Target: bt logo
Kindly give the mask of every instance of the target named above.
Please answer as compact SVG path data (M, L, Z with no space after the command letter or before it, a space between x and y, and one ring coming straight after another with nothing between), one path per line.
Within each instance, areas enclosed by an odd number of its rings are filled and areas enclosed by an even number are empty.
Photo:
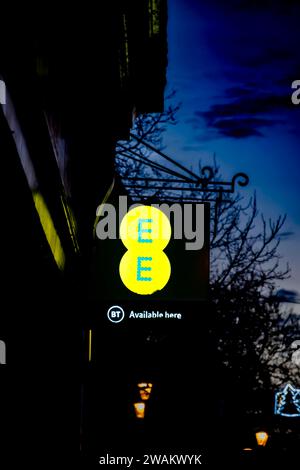
M110 307L107 313L107 316L110 321L114 323L118 323L122 321L123 320L125 316L125 312L124 311L120 306L115 305L111 307Z
M149 295L154 293L155 291L163 289L169 280L171 273L171 266L168 257L163 251L170 241L171 235L171 226L168 217L160 210L155 207L149 206L138 206L128 212L123 219L120 226L120 237L127 250L121 260L119 269L121 280L128 289L137 294L144 295Z

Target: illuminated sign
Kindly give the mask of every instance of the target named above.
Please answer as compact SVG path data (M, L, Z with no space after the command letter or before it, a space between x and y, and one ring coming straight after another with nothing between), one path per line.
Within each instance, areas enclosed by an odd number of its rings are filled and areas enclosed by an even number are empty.
M124 206L123 196L117 198L114 203L104 205L97 212L98 216L95 234L95 249L91 265L91 275L89 284L89 298L94 302L105 302L105 311L114 304L132 311L156 310L182 312L174 305L163 304L155 305L156 300L169 302L206 300L208 296L209 282L209 234L210 218L209 203L189 204L157 204ZM132 301L138 304L125 304ZM139 303L147 300L147 304Z
M157 208L150 206L139 206L129 211L122 220L120 227L120 237L127 250L121 259L119 270L122 281L128 289L137 294L143 295L152 294L156 291L162 290L169 280L171 273L171 267L169 259L163 250L169 242L171 237L171 228L169 220L165 214Z
M274 413L286 417L300 417L300 389L297 389L292 386L293 385L287 384L283 390L275 394L275 406Z

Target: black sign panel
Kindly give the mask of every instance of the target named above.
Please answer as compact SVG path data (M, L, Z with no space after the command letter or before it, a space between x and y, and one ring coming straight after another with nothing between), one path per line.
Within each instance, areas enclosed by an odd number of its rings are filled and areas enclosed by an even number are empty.
M170 301L195 301L206 300L208 295L209 273L209 223L210 219L209 204L197 204L204 209L203 222L200 226L196 219L196 204L181 204L182 213L187 210L185 206L189 206L191 217L182 219L182 238L178 240L176 230L175 221L172 212L169 218L172 230L171 238L164 251L168 258L171 266L171 274L166 286L150 295L140 295L127 288L122 281L119 270L121 260L126 252L126 248L120 238L101 240L97 239L95 253L92 266L92 279L90 285L90 299L95 302L109 301L113 304L123 301L147 302L163 300ZM197 241L202 237L203 242L199 250ZM195 234L194 240L188 239L186 235L191 236L191 232ZM185 223L189 223L190 227L184 227ZM201 230L202 234L196 232Z

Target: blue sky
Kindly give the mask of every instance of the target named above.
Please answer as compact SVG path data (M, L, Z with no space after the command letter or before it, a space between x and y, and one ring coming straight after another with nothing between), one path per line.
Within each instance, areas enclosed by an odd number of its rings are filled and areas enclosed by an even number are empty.
M242 192L247 195L257 192L259 209L269 218L287 213L286 231L294 233L281 244L280 251L292 268L292 278L281 283L279 287L300 291L300 157L299 153L300 133L300 107L291 103L291 82L300 78L300 4L294 0L252 1L244 0L169 0L169 16L168 31L169 41L168 90L176 89L177 95L176 100L182 103L178 116L178 125L167 129L164 140L167 152L178 160L197 170L199 158L205 164L211 164L214 152L225 178L230 179L233 174L239 171L246 172L250 178L250 186ZM294 308L300 312L300 304Z

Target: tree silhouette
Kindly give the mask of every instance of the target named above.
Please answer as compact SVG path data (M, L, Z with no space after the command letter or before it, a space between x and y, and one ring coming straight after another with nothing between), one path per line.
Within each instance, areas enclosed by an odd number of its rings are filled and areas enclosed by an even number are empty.
M281 306L284 296L276 294L277 283L290 276L289 266L282 267L279 251L279 244L286 235L282 230L287 217L281 215L275 220L268 220L258 211L256 194L247 200L239 194L227 194L225 198L208 192L204 193L199 192L197 196L199 202L203 200L210 200L211 212L211 223L210 247L211 251L210 274L211 299L215 307L215 317L214 326L218 341L217 347L220 361L227 370L232 371L235 378L252 390L271 388L286 381L292 376L297 377L298 366L291 361L293 340L300 339L299 318L291 311L284 310ZM123 180L128 176L145 178L144 188L135 190L134 186L128 187L128 191L133 199L143 194L159 200L171 194L174 200L179 202L195 195L183 190L179 181L176 193L169 191L170 184L166 181L162 184L158 182L164 172L161 161L139 141L121 142L117 149L116 168ZM176 123L176 113L179 106L170 106L164 114L138 116L133 132L141 138L161 148L163 133L167 125ZM214 158L212 180L216 182L223 180L220 169ZM147 178L157 178L157 184L150 192L147 186ZM203 174L203 167L199 161L199 175ZM169 177L171 183L173 177L172 173Z

